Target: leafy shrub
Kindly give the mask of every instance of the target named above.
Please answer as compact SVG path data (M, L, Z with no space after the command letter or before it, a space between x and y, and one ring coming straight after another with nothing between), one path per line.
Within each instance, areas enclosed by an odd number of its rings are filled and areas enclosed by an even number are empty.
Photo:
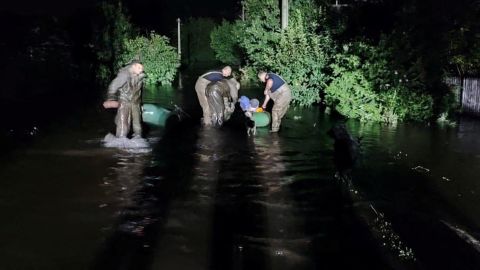
M369 82L360 69L361 63L359 57L354 55L344 55L340 54L336 56L336 62L331 65L334 78L325 90L325 100L326 104L333 108L341 114L349 118L359 119L365 121L382 121L382 107L378 96L373 90L372 84Z
M425 121L432 117L433 113L433 100L431 96L408 91L405 89L395 89L391 91L381 93L380 98L384 106L383 117L383 122L395 123L398 121L410 120L419 121Z
M258 81L258 76L257 78L258 71L257 69L251 66L245 65L247 66L242 67L239 69L240 73L240 79L243 85L244 84L248 84L253 82L257 82L260 83L260 81Z
M151 84L159 83L162 85L169 85L173 80L180 63L176 49L169 44L168 38L154 33L153 31L149 37L140 36L133 39L126 39L124 45L125 49L120 58L122 66L134 59L139 58L143 63L147 74L146 83Z
M410 43L384 35L377 44L366 42L356 42L337 47L332 39L333 27L329 27L325 14L326 7L318 6L319 1L309 0L297 0L292 2L288 28L284 30L280 29L280 13L278 0L245 0L246 14L246 21L225 22L211 33L212 45L219 60L238 61L246 64L241 69L243 79L257 79L255 75L257 70L268 70L280 74L292 88L293 103L305 106L321 101L322 91L325 97L325 103L347 117L368 121L379 121L393 123L403 120L425 120L431 118L433 111L433 98L425 92L425 79L421 64L414 61L422 61L410 53L398 53L406 48L412 51ZM238 52L242 53L243 59L238 60ZM396 37L403 37L397 33Z
M223 21L221 25L215 27L210 34L211 42L211 47L214 49L215 57L217 60L225 64L232 65L240 65L242 56L241 49L238 42L240 38L237 30L239 26L235 23L232 23L227 21Z
M99 65L97 74L97 78L104 83L110 80L119 66L120 56L124 49L124 40L133 37L136 32L120 2L116 5L106 2L102 2L99 6L99 17L98 21L94 22L94 42L96 57L98 61Z
M247 8L247 22L239 23L238 29L243 32L239 36L239 45L244 50L248 65L257 70L263 69L275 72L281 75L291 87L292 91L293 102L303 106L307 106L320 101L320 92L324 86L327 79L325 72L333 47L333 43L329 34L324 31L317 34L314 30L315 26L311 17L315 15L318 20L319 13L307 13L309 21L305 21L304 13L300 9L301 5L291 7L289 27L283 31L279 29L279 13L277 1L268 0L261 3L262 8L258 7L258 0L247 0L246 4ZM313 4L311 0L302 0L302 2Z
M336 55L335 61L331 66L333 73L333 80L325 90L325 100L328 105L334 108L343 115L350 118L356 118L362 120L369 120L393 123L404 120L410 120L423 121L429 119L433 113L433 100L431 96L415 91L412 86L415 82L410 84L407 76L400 73L396 70L392 71L391 65L388 61L388 54L377 52L378 48L362 43L343 45L343 52Z
M443 96L439 102L439 109L442 115L443 114L448 118L450 118L460 111L461 106L460 95L461 91L460 86L450 87L446 86L448 87L448 91L446 91L447 93Z
M362 42L357 42L357 49L359 54L363 55L364 59L364 63L362 67L366 74L367 79L372 82L375 90L378 94L384 108L383 113L383 121L391 123L407 120L422 121L428 120L433 115L433 98L426 93L422 93L425 89L424 81L422 81L418 67L410 63L406 64L400 63L395 57L395 53L385 36L384 36L376 47Z

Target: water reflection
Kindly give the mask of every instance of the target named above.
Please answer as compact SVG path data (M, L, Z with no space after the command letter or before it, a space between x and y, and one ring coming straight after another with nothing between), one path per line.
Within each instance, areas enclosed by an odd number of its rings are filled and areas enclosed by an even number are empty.
M141 253L141 249L150 247L150 243L146 235L146 229L157 221L157 217L152 210L155 204L156 198L146 194L145 190L153 186L152 182L158 181L158 177L149 177L144 175L145 170L150 164L152 157L151 153L135 153L119 150L115 155L116 162L110 169L108 176L103 181L102 186L104 189L107 197L113 197L115 201L103 204L99 207L107 207L111 204L118 208L116 215L117 223L107 230L112 234L107 239L104 246L97 257L93 265L93 269L118 269L136 262ZM142 269L141 263L138 269Z
M102 185L104 187L106 195L109 197L113 194L117 200L118 207L126 207L130 206L134 203L133 198L133 194L138 191L138 189L141 185L143 172L151 157L148 153L130 153L126 151L120 151L114 155L116 161L115 165L111 167L108 176L104 178ZM122 215L121 211L118 215Z
M463 269L471 269L480 259L476 254L473 261L467 260L464 252L455 252L469 241L462 240L463 236L475 234L480 223L479 216L479 184L474 180L480 171L476 157L480 152L474 139L479 130L478 123L469 119L461 119L457 127L429 127L422 124L399 124L396 128L385 126L365 132L359 124L352 125L352 130L358 134L365 134L362 143L363 159L354 177L359 187L369 200L373 201L391 222L400 235L415 252L416 256L421 262L440 269L445 269L461 262ZM458 248L449 249L442 248L445 243ZM422 237L414 237L420 230ZM471 246L470 250L476 250L475 246Z
M233 153L224 147L224 139L220 130L212 128L202 128L190 131L197 134L197 139L193 147L194 152L192 152L193 164L190 173L191 181L184 186L184 193L173 199L169 206L167 220L162 229L162 234L158 239L157 249L154 254L153 269L210 269L212 238L213 233L211 229L213 225L214 205L216 197L216 191L219 174L220 163L230 158Z
M265 234L264 238L250 238L250 242L264 245L266 249L265 255L269 258L267 262L267 269L291 269L291 267L295 267L299 269L308 269L313 267L313 263L305 254L310 247L311 241L298 229L304 227L303 220L301 216L296 215L294 211L297 207L289 191L289 185L293 183L294 177L286 174L287 170L282 149L282 138L277 134L260 134L254 140L255 169L260 173L259 181L264 190L261 195L261 200L257 201L264 207L265 217Z
M480 145L479 141L480 127L480 121L477 119L465 118L460 119L457 125L456 132L456 140L453 142L455 143L453 147L459 152L469 153L473 154L475 158L480 159Z

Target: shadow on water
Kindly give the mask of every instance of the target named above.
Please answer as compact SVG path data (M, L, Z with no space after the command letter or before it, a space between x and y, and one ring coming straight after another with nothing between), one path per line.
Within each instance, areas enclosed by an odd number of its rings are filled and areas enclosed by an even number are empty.
M191 159L195 137L193 133L182 132L177 126L169 130L164 136L152 154L142 161L144 168L140 170L132 170L131 166L126 166L118 172L118 180L136 181L129 203L121 210L118 223L115 225L113 233L109 238L104 249L94 265L93 269L147 269L151 262L151 251L157 244L155 240L159 233L158 229L165 223L168 216L168 210L172 199L184 192L184 188L188 186L191 179ZM133 160L126 160L126 162L133 162Z
M265 233L264 222L264 212L255 201L258 200L263 189L258 171L255 167L256 157L251 153L254 146L244 130L231 130L225 129L223 142L221 147L227 151L218 164L218 181L216 189L216 193L212 232L212 256L210 269L245 269L257 267L265 268L265 258L266 252L260 246L248 245L248 238L255 238L260 239Z
M120 172L127 170L120 178L137 180L137 189L131 193L129 203L120 211L119 220L104 247L99 253L93 269L318 269L323 267L341 269L359 266L371 269L385 269L382 259L378 258L376 250L364 249L370 242L363 229L356 228L357 221L351 218L338 185L333 181L334 169L331 162L332 148L325 132L330 124L315 110L292 109L287 117L281 134L269 134L267 128L259 129L257 137L248 137L243 122L232 122L220 129L198 127L199 114L189 104L193 104L194 92L177 92L180 97L168 97L162 100L174 100L194 116L183 122L173 122L165 128L163 136L145 161L143 172L125 167ZM248 95L255 96L253 90L243 89ZM148 97L155 102L155 95Z
M92 269L148 269L153 263L153 253L159 243L157 239L168 222L170 213L169 211L173 200L186 194L192 180L193 157L197 138L196 130L199 128L190 120L180 122L173 116L168 121L161 139L156 144L152 152L143 161L144 170L132 170L126 165L118 174L119 178L137 182L130 201L120 213L118 222L115 226L112 234L99 254Z
M181 121L171 118L164 129L151 128L146 134L153 148L145 153L102 148L100 140L113 126L113 115L94 106L80 115L71 115L74 120L54 127L23 152L13 154L1 169L0 210L4 213L0 227L0 269L39 269L98 269L433 269L478 269L480 210L478 175L480 151L476 142L480 129L477 120L462 119L456 127L428 127L417 124L401 124L395 127L346 121L347 130L355 137L362 137L357 165L348 175L350 183L336 177L334 142L326 133L337 121L314 108L302 109L291 107L278 134L270 134L266 128L259 128L257 136L248 138L242 122L231 123L220 129L199 127L200 110L193 87L194 76L188 73L182 89L169 88L153 89L146 92L145 99L171 109L177 104L190 116ZM258 98L262 90L244 87L239 94ZM414 257L409 257L400 251L411 250Z
M300 138L292 132L285 136L296 142L287 144L281 136L260 129L258 137L249 138L243 130L233 126L217 129L196 127L191 123L178 123L173 127L167 127L164 136L152 153L151 164L140 173L138 165L124 167L118 174L120 183L134 178L139 188L131 194L131 202L121 211L118 223L92 269L315 269L324 268L346 269L356 266L368 267L372 269L385 269L381 258L375 257L377 252L364 248L371 244L362 229L355 228L356 220L351 219L337 184L332 181L332 174L318 180L318 176L325 173L322 168L333 172L327 163L319 166L318 154L323 154L325 142L301 147L304 137Z

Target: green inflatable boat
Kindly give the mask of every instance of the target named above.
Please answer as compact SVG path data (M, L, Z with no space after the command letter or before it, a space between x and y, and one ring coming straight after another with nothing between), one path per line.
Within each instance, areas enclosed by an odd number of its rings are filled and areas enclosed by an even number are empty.
M147 124L155 126L164 127L168 118L172 112L156 104L152 104L146 103L148 104L143 104L142 115L143 122L147 123ZM253 119L257 127L264 127L269 126L271 120L271 116L269 112L253 112Z
M171 111L168 110L158 105L154 104L143 104L142 115L143 122L144 122L150 125L159 126L164 127L168 118L171 114Z
M254 112L253 115L253 120L254 120L257 127L268 127L271 121L271 116L269 112Z

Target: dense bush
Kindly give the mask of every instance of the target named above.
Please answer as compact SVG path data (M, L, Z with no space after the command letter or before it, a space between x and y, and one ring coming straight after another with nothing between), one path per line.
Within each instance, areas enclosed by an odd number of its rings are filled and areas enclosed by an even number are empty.
M286 30L280 31L278 1L270 0L264 1L246 0L247 20L244 22L237 22L236 29L242 33L236 35L240 47L245 54L246 62L249 67L244 70L266 70L276 72L288 82L292 89L293 102L303 106L307 106L320 101L320 92L327 79L325 72L333 47L333 43L328 33L324 31L314 32L318 29L316 24L321 18L319 12L303 12L304 6L314 5L314 1L302 0L303 5L295 5L291 7L290 12L289 26Z
M227 21L223 21L221 25L216 26L210 34L211 42L210 41L211 46L214 50L216 60L228 65L241 65L242 50L239 46L239 42L240 36L239 37L238 27L237 23L232 23Z
M416 78L409 79L409 76L394 69L389 61L390 57L385 48L371 46L360 42L355 44L345 45L342 52L336 55L335 60L331 67L333 71L333 79L325 91L325 102L346 117L367 120L395 123L400 120L427 120L433 115L433 100L431 96L415 91L419 83Z
M152 84L159 83L163 85L170 85L174 78L180 63L176 48L169 45L169 40L165 37L152 32L149 37L140 36L133 39L126 39L124 45L124 51L120 57L120 64L124 65L134 59L140 59L144 65L147 76L146 80L147 84Z
M252 66L246 65L239 69L240 73L240 76L239 76L242 83L243 84L250 84L253 82L257 82L258 78L257 76L258 72L258 70Z
M373 90L372 83L368 81L361 69L361 62L359 57L355 55L339 54L335 58L335 63L331 65L333 72L333 80L325 90L325 101L327 105L333 108L341 114L349 118L354 118L362 120L382 121L382 107L378 96Z
M288 82L292 89L293 102L304 107L320 101L324 93L324 103L347 117L370 121L379 121L393 123L402 120L426 120L432 117L433 98L426 92L425 80L425 72L419 58L413 53L398 53L404 50L413 51L414 44L408 40L404 41L402 32L396 32L388 36L380 36L374 41L346 43L342 46L340 35L345 23L338 29L328 23L325 6L318 6L319 1L309 0L301 0L293 1L290 7L289 27L284 30L280 29L280 13L278 0L245 0L246 20L229 23L225 22L211 33L212 45L218 58L227 62L235 60L244 64L240 70L244 78L257 80L255 73L259 70L266 70L278 73ZM243 59L237 60L241 52Z
M329 62L330 53L333 44L330 38L327 34L314 34L308 31L304 23L302 14L296 10L291 14L289 27L279 35L279 41L272 45L270 49L262 53L262 56L256 55L259 53L252 53L258 58L264 58L257 63L267 69L279 73L289 84L292 90L292 96L295 103L303 106L307 106L320 101L320 91L327 78L325 70Z
M384 122L394 123L398 121L410 120L423 121L430 119L433 114L433 100L431 96L425 92L425 85L418 65L412 64L411 60L403 60L398 58L392 43L387 37L383 37L375 46L365 44L362 42L357 42L356 50L364 57L364 63L361 68L365 73L368 80L372 82L373 88L380 98L381 103L384 108L382 113Z
M100 82L105 83L111 79L119 65L119 58L123 51L124 47L124 40L133 37L136 32L120 2L115 5L107 2L103 2L98 6L99 16L98 21L94 22L94 48L97 58L98 64L97 77Z

